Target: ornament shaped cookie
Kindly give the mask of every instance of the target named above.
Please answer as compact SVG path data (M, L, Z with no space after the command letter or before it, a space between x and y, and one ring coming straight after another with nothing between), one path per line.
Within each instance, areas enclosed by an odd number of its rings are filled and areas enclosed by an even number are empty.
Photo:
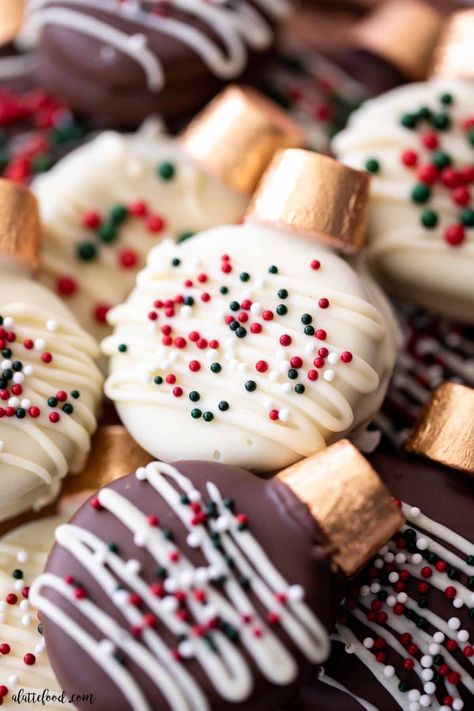
M123 301L133 286L136 272L144 266L146 256L151 247L166 236L181 241L200 230L241 219L256 183L277 148L301 144L302 135L297 125L273 104L249 89L230 87L205 109L181 136L179 141L166 135L158 121L151 118L135 135L104 132L66 157L51 172L35 181L34 188L40 204L44 236L40 279L67 302L84 328L98 337L107 335L106 314L109 308Z
M357 579L341 610L337 631L338 639L322 680L333 686L334 680L350 694L357 709L379 708L390 711L430 708L447 711L471 708L474 689L474 676L472 663L474 656L474 529L472 513L474 502L474 450L473 445L474 389L448 383L437 390L422 419L408 441L408 449L418 455L400 460L381 454L374 454L369 459L399 501L406 523Z
M363 175L337 165L334 160L305 151L288 151L277 159L255 208L244 225L220 227L206 232L179 246L169 242L154 248L130 298L107 316L115 332L103 342L102 351L111 358L110 374L105 387L107 395L115 402L124 425L140 445L159 459L170 461L181 455L242 465L260 471L272 471L309 455L351 432L361 434L380 406L394 364L396 332L389 306L369 278L358 274L346 262L308 234L256 223L259 207L283 204L273 190L279 179L291 177L290 162L298 176L306 160L322 174L335 168L356 185L365 184ZM324 203L324 210L331 210L346 225L355 225L363 213L354 214L355 198L349 207L340 206L335 193ZM295 214L308 214L296 206ZM303 194L301 205L307 204L308 197Z
M473 157L474 95L471 83L460 80L438 79L399 88L368 102L352 115L348 127L334 139L333 147L338 157L350 166L366 170L372 174L369 255L371 265L385 287L404 298L412 300L428 308L465 321L474 321L474 206L471 191L474 175L472 164Z
M65 97L74 109L108 125L133 126L149 115L160 115L168 119L190 114L203 105L227 82L237 80L247 68L254 78L262 58L273 47L277 25L290 15L291 3L287 0L243 0L238 3L210 3L203 0L171 0L164 3L153 0L126 0L120 3L113 0L37 0L31 3L29 19L25 31L26 35L39 31L38 56L40 77L43 85Z
M0 539L0 657L1 661L0 682L0 696L2 708L18 708L18 702L13 701L12 696L18 697L19 693L23 695L22 705L35 705L32 697L27 694L44 694L48 709L55 711L65 708L75 708L63 700L67 698L56 679L49 663L45 649L42 623L36 610L29 601L29 589L34 579L42 573L50 550L54 542L54 531L60 525L66 523L67 518L60 516L53 516L18 527ZM55 696L61 700L53 700Z
M400 525L400 515L391 498L363 457L347 442L330 452L328 465L316 457L307 472L285 471L280 478L265 482L239 468L193 460L169 465L154 462L104 487L81 508L68 525L59 527L45 573L32 584L31 599L43 613L47 648L57 677L68 693L90 688L101 708L106 703L118 709L269 709L290 699L306 671L322 661L330 651L326 628L331 625L334 604L346 584L341 574L331 567L331 544L325 534L325 524L339 515L339 541L349 555L361 544L367 552L377 539L382 540ZM360 504L354 505L345 488L355 471L360 486ZM363 506L368 508L375 525L369 531L356 523ZM275 530L286 544L275 547ZM312 483L311 472L323 490ZM327 465L330 474L319 476ZM331 507L320 503L331 499Z
M0 343L2 356L0 386L0 482L2 493L0 505L0 520L5 520L31 508L38 509L53 500L58 494L62 479L69 471L76 472L83 468L90 446L90 437L96 427L95 413L102 394L102 377L94 362L98 352L96 342L78 326L70 312L53 294L33 280L29 272L37 258L39 224L36 202L29 191L6 181L1 181L0 231L2 238L0 261L2 276L0 287Z

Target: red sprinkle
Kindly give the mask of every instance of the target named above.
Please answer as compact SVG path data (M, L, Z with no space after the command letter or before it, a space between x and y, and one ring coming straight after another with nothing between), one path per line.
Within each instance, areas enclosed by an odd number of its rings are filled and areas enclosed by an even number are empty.
M58 278L56 284L56 288L57 292L64 296L70 296L75 292L77 288L77 283L72 277L64 276Z
M256 370L261 373L265 373L268 369L268 364L267 362L263 360L259 360L256 364Z
M34 665L36 661L36 657L32 653L28 653L23 656L23 660L25 664L29 666Z
M316 259L311 261L310 265L312 270L317 270L319 269L321 265L319 260Z
M189 364L189 369L193 372L197 372L201 369L201 365L199 361L195 360L191 360Z

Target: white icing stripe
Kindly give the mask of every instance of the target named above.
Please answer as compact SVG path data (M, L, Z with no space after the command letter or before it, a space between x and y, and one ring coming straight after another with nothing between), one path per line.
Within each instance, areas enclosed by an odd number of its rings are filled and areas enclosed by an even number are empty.
M159 528L150 526L147 516L115 490L106 487L98 493L99 504L130 530L136 545L145 548L159 566L167 567L168 573L163 585L168 595L157 598L139 574L139 567L131 561L125 561L93 533L71 524L59 527L56 532L56 541L79 561L114 604L118 605L129 626L142 626L143 614L129 601L129 591L137 593L152 613L174 636L186 635L186 655L194 656L218 694L229 702L242 702L250 696L253 685L251 669L238 647L219 628L211 630L214 652L202 636L190 634L192 624L203 625L217 616L238 631L241 645L253 659L262 674L274 684L285 685L294 680L298 671L296 662L289 651L264 621L253 602L254 597L262 608L278 615L281 626L304 655L313 663L321 663L329 654L329 641L324 628L302 599L303 592L288 585L249 530L240 530L238 517L227 507L216 485L208 483L208 492L218 514L216 519L208 519L209 529L204 525L191 523L195 513L180 499L184 493L192 501L201 500L191 481L169 465L153 463L139 473L160 495L188 531L188 544L200 548L208 567L196 569L181 551L174 565L169 565L170 555L177 550L175 544L164 536ZM139 642L88 598L77 600L74 589L57 576L45 572L34 584L30 594L33 603L87 652L110 677L137 711L149 711L148 701L140 694L135 682L121 665L100 651L100 645L67 615L42 594L43 588L51 587L61 593L118 648L122 648L162 692L171 708L177 711L204 711L209 707L202 691L183 665L173 658L166 644L152 626L145 627ZM186 601L195 623L174 616L178 603L173 594L176 589L198 589L205 594L205 605L189 594ZM243 576L251 580L252 598L237 580ZM208 582L224 574L226 578L220 591ZM221 553L214 546L211 534L220 535ZM233 567L229 569L222 558L224 554L233 558ZM287 595L287 603L277 601L276 594ZM117 582L123 583L128 590L117 590Z
M441 645L446 638L458 637L460 645L473 645L468 630L459 630L462 622L453 615L448 621L430 609L419 606L417 600L404 592L387 596L384 611L388 617L383 625L368 619L367 615L377 597L376 589L381 590L378 582L375 590L369 585L362 589L358 608L346 606L345 611L371 630L372 634L383 639L389 649L394 651L402 658L410 657L414 663L413 670L418 676L420 686L424 691L426 705L444 711L447 707L441 706L430 684L431 675L425 671L436 666L433 659L439 651L451 671L459 674L461 686L474 695L474 675L461 664L447 647ZM402 503L402 510L409 524L400 529L401 534L409 528L415 528L417 534L416 543L418 553L404 554L393 540L379 552L381 557L374 561L375 568L383 568L383 561L395 562L394 577L382 585L386 587L395 584L399 579L396 564L400 565L413 579L426 582L442 594L451 585L455 587L454 609L473 608L474 593L458 578L452 584L447 570L443 572L429 565L420 553L427 551L466 576L472 574L472 566L450 549L457 549L466 557L474 554L474 546L460 535L423 514L418 508ZM403 693L397 688L400 681L392 667L389 674L380 673L382 665L377 661L370 643L368 648L359 640L351 629L349 625L339 624L337 629L341 639L349 646L347 650L357 656L392 695L403 710L412 692ZM401 601L405 609L422 618L434 629L435 633L427 632L416 624L416 620L394 613L392 609L397 601ZM447 691L457 703L453 708L461 709L463 704L457 686L444 677L443 682ZM411 633L412 642L418 647L417 656L410 655L398 639L405 632ZM466 665L474 666L474 658L466 655L463 660ZM429 567L431 572L428 577L421 574L422 567ZM411 699L418 701L421 692L411 690L419 695ZM426 661L420 664L419 654ZM436 540L429 537L426 532L430 532Z
M246 43L253 49L263 50L269 47L273 39L273 32L262 14L244 0L230 8L218 3L213 4L199 0L171 0L167 4L207 24L212 32L216 34L224 46L224 50L201 30L193 27L182 20L151 14L156 4L148 1L150 12L146 12L138 3L103 0L98 9L95 0L64 0L62 4L81 7L128 19L132 23L143 26L144 30L151 28L173 37L189 46L206 64L213 73L222 79L230 79L238 75L244 69L247 58ZM101 40L115 47L137 61L146 72L149 91L160 91L164 85L163 69L159 57L147 47L145 36L140 34L128 35L114 28L110 24L80 12L52 6L53 0L33 0L30 6L29 23L24 31L25 35L43 26L52 25L61 25ZM268 15L276 19L283 19L289 12L291 5L287 0L260 0L259 4Z

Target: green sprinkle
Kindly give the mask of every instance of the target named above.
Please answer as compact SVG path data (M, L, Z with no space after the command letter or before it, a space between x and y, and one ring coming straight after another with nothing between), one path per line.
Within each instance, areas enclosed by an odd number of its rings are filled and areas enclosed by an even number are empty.
M33 162L32 166L33 170L33 173L37 174L42 173L48 171L51 167L53 163L52 158L46 154L42 154L37 157Z
M220 287L220 292L223 296L224 295L228 294L229 290L229 288L225 286L221 286L223 287Z
M468 140L471 145L474 146L474 130L471 130L467 135Z
M14 361L12 364L12 370L16 372L22 371L23 365L21 362L22 361Z
M163 162L158 165L156 171L157 175L164 181L168 181L174 178L175 174L175 169L174 165L170 162Z
M122 353L128 352L127 351L127 345L122 343L118 345L118 351Z
M288 296L288 291L285 289L280 289L277 293L278 297L281 299L286 299Z
M451 124L451 120L448 114L443 113L439 113L434 115L432 120L433 126L439 130L445 130L449 128Z
M431 229L437 226L439 220L438 215L435 211L431 209L427 209L422 212L420 219L422 225L428 229Z
M97 248L93 243L89 242L82 242L77 245L76 251L78 258L84 261L90 261L96 258L97 254Z
M380 164L378 160L374 158L370 158L365 162L365 167L366 171L372 174L377 174L380 170Z
M278 273L278 269L277 266L273 265L272 265L268 268L268 272L272 274L276 274Z
M295 392L298 394L303 394L305 391L305 386L302 384L297 384L295 387Z
M23 579L23 571L20 569L14 569L12 572L12 577L18 580L21 579Z
M306 313L301 316L301 322L305 325L311 324L312 320L312 316L310 314Z
M116 205L110 210L109 217L112 224L115 225L121 224L128 216L129 213L127 208L123 205Z
M451 165L452 161L451 157L445 152L441 151L436 151L433 156L433 162L436 167L440 169L446 168Z
M190 501L187 495L185 494L184 494L180 496L180 502L184 505L189 505Z
M229 305L230 310L235 311L239 310L240 306L239 302L235 301L231 301Z
M195 408L191 410L191 415L193 419L198 419L201 417L202 413L202 412L199 408Z
M195 391L191 391L189 394L189 399L193 402L197 402L200 400L200 396L199 392Z
M205 411L203 414L203 419L207 422L211 422L214 418L214 417L213 413L209 411Z
M238 338L245 338L247 334L247 330L244 327L240 326L235 330L235 333Z
M210 367L212 373L220 373L222 369L222 368L221 364L217 362L213 362Z
M255 391L257 387L256 382L252 380L248 380L245 384L245 389L249 392L253 392Z
M429 186L423 183L419 183L415 185L411 192L411 198L414 202L419 203L424 203L430 198L431 194L431 190Z
M444 105L448 106L452 104L453 102L453 96L449 93L445 93L440 96L440 102Z
M280 304L276 307L276 311L278 315L285 315L288 313L288 309L285 304Z
M173 267L177 267L181 264L181 260L180 259L175 257L171 260L171 264Z
M107 544L107 546L110 551L114 553L117 553L119 549L117 544L113 542L111 542Z
M162 381L163 383L163 377L162 379L161 375L155 375L155 376L153 379L153 380L156 384L157 385L161 385Z
M107 243L111 243L115 241L118 235L117 229L116 225L111 222L105 222L101 224L98 230L98 236L101 241Z
M250 274L246 272L242 272L239 277L242 282L248 282L250 278Z
M195 302L194 298L190 296L188 296L184 298L183 303L188 306L193 306Z
M17 408L15 412L15 416L19 419L23 419L26 415L26 410L23 408Z
M304 334L309 336L313 336L315 332L314 326L308 325L304 327Z
M460 219L463 225L469 227L474 227L474 209L470 208L469 208L462 210L462 211L460 215ZM474 555L473 558L474 560Z
M58 402L57 398L53 397L49 397L47 401L48 406L51 407L57 407L58 403Z
M74 390L70 392L71 397L75 399L78 399L80 396L80 391L76 390Z
M466 558L466 563L470 566L474 566L474 555L468 555Z
M419 109L417 116L420 120L431 121L432 117L432 112L428 107L424 106Z
M73 414L74 410L74 409L73 405L69 403L65 403L62 408L62 409L65 413L69 415Z
M229 408L229 404L227 401L223 400L224 401L220 401L218 406L220 411L227 411Z
M193 237L195 233L195 232L188 230L189 231L184 231L179 234L177 238L177 242L180 243L185 241Z
M401 124L406 128L413 129L417 126L418 119L417 115L412 113L406 113L408 114L404 114L401 118Z
M298 378L298 372L296 369L290 368L288 371L288 378L293 380Z

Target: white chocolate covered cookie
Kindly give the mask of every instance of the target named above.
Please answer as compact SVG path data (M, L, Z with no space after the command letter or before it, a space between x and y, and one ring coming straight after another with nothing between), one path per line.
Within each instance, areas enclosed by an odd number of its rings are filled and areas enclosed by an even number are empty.
M310 238L249 223L212 229L179 246L168 241L153 249L129 299L108 314L115 333L103 341L103 352L112 358L105 392L115 402L125 427L142 447L162 460L196 458L235 464L262 471L276 470L311 454L351 432L363 430L380 406L395 359L395 331L390 310L373 283L360 276L342 259Z
M474 85L466 81L439 79L403 86L365 103L351 118L348 128L338 135L333 144L336 155L347 165L372 172L370 237L369 256L371 265L385 287L403 297L460 320L474 321L474 203L470 188L474 182Z
M223 222L231 222L240 219L248 199L234 192L201 170L182 150L176 140L163 135L158 122L151 120L135 134L104 132L66 157L51 171L37 180L34 187L40 206L44 234L40 279L65 299L85 329L100 338L108 333L105 319L108 308L123 301L133 286L137 270L143 268L148 250L165 236L181 240L195 232Z
M50 502L57 496L64 476L70 471L81 471L90 447L90 436L96 428L95 414L102 395L102 377L93 359L99 354L95 341L79 327L67 308L50 292L24 275L22 269L4 265L0 287L0 341L1 353L0 404L0 522L31 508L38 509Z

